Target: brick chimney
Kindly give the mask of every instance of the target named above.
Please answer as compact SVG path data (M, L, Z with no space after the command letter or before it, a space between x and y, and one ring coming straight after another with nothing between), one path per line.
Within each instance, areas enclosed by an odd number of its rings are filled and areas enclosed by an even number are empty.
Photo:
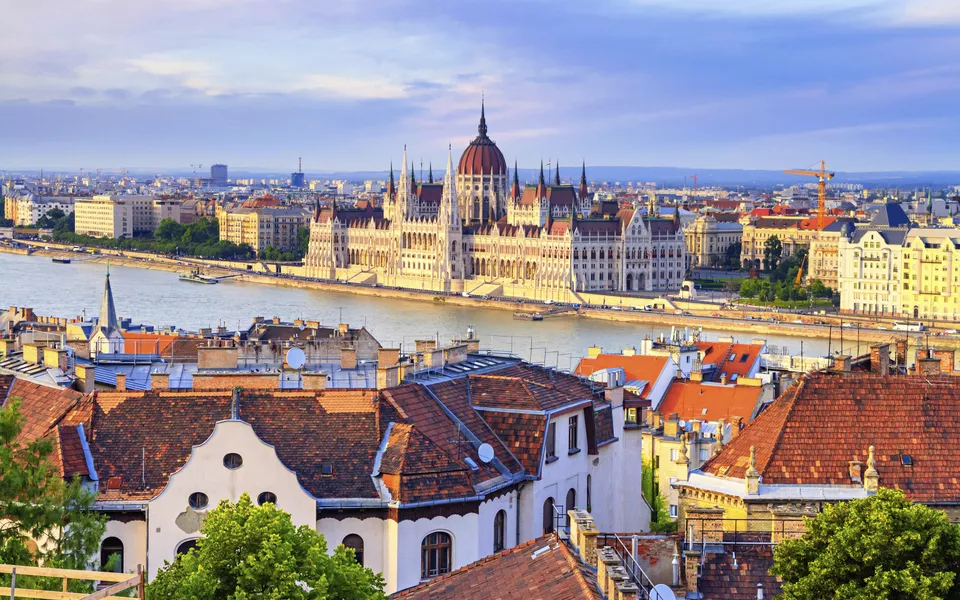
M356 349L350 348L342 348L340 357L341 369L357 369L357 353Z
M898 365L907 365L907 338L900 338L895 341L896 357L896 361Z
M847 355L842 355L838 356L834 359L833 369L838 372L851 372L851 357Z
M887 375L890 371L889 344L876 344L870 346L870 368L872 373Z
M941 365L940 369L942 373L950 373L954 372L955 358L955 350L949 349L935 349L932 354L940 360Z
M170 390L170 372L156 372L151 374L151 390Z
M918 360L916 364L916 373L922 375L937 375L941 374L941 359L937 358L927 357Z
M399 362L400 350L397 348L378 348L377 362L379 367L385 367L397 364Z
M76 377L75 386L77 390L85 394L95 391L95 366L76 365L75 369Z
M126 380L127 377L125 373L121 373L117 372L116 375L116 383L115 387L116 391L122 392L127 391Z
M679 418L677 413L671 413L664 423L664 431L663 433L664 437L678 437L680 433Z
M744 427L743 418L738 416L731 416L730 419L731 429L730 438L731 440L737 437Z
M305 390L322 390L327 388L327 374L323 372L304 372L302 375L302 388Z

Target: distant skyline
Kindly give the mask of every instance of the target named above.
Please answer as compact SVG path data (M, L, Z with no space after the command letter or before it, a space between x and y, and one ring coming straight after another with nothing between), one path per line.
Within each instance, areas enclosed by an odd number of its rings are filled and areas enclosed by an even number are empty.
M835 171L951 170L960 168L960 110L960 2L953 0L537 0L438 1L366 0L332 3L297 0L166 0L156 3L43 1L11 4L0 49L0 169L189 169L191 164L223 163L245 169L294 171L301 155L305 171L379 171L399 162L406 143L409 160L442 169L449 141L456 158L476 132L481 93L485 93L489 132L511 164L529 165L551 158L562 165L697 166L705 168L779 169L811 165L823 157Z

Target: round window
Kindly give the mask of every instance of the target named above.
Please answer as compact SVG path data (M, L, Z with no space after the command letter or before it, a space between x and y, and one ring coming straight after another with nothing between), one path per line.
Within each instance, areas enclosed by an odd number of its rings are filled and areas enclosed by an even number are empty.
M276 504L277 498L275 494L268 491L266 491L259 494L257 501L259 505L263 505L267 503Z
M196 510L206 508L209 502L207 495L201 492L194 492L189 497L189 503L190 507Z
M239 454L233 453L227 453L223 459L223 463L225 467L232 470L237 469L242 466L243 462L242 458Z

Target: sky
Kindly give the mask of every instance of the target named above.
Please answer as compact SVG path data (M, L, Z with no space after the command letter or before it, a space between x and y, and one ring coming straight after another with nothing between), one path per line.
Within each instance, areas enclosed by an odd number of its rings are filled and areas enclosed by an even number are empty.
M0 38L0 169L183 169L222 161L237 169L294 170L300 156L307 172L383 169L400 162L406 144L410 161L443 166L451 143L455 160L476 133L481 97L485 97L488 129L509 162L531 167L548 158L563 165L650 166L762 169L804 168L824 159L838 171L960 169L960 3L956 0L187 0L0 0L6 26Z

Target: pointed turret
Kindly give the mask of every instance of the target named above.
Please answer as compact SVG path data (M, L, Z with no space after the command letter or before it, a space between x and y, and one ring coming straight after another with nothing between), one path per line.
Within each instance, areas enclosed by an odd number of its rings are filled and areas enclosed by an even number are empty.
M456 192L455 174L452 162L452 146L448 146L448 157L446 171L443 182L443 186L440 210L440 219L442 223L459 226L461 225L461 221L459 213L459 205Z
M581 203L585 202L588 194L587 187L587 183L585 171L585 160L582 165L582 170L579 187L579 194Z
M416 191L416 186L415 171L413 163L411 161L410 178L411 184L411 188Z
M314 211L313 216L314 223L315 222L319 221L320 214L321 210L321 206L320 204L319 197L316 198Z
M393 198L396 196L396 190L397 192L394 176L392 162L391 160L390 167L390 174L387 193L388 193L388 197Z
M428 170L429 183L434 183L434 180L432 172L432 160L429 164L429 172Z
M561 185L560 175L559 170L559 163L558 161L556 165L556 169L554 185L558 186Z
M545 197L546 193L546 186L544 177L543 162L541 159L540 172L537 187L537 197L541 198Z
M485 113L484 100L482 96L481 107L481 116L478 128L479 135L483 138L487 138L487 127L485 119Z
M511 197L514 199L519 199L521 195L521 190L519 185L517 161L515 159L515 163L513 181L511 189Z
M108 263L105 281L105 285L98 320L98 328L102 329L108 334L119 330L119 328L110 281L109 268Z

